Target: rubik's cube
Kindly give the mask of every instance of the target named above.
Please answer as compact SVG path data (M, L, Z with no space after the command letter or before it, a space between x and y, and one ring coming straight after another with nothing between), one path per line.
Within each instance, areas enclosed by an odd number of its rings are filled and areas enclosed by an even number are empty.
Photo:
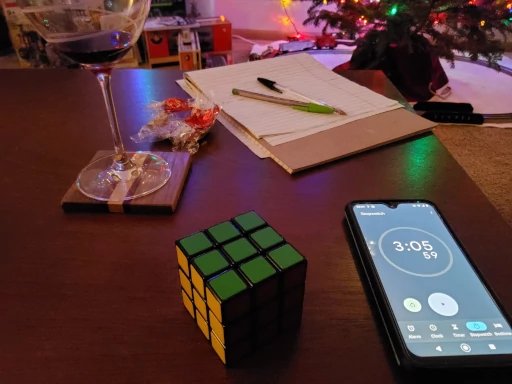
M257 214L251 211L197 233L176 241L176 248L183 302L185 307L222 361L227 365L233 365L256 349L268 343L281 333L298 327L301 321L307 264L307 260Z

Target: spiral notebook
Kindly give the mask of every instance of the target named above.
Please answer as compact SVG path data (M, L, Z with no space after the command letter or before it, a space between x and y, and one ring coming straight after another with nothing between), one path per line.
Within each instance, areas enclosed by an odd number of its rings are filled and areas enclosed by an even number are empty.
M243 142L249 147L256 145L260 151L265 152L290 173L292 173L420 133L432 128L435 124L404 109L400 103L370 90L332 72L307 53L186 73L184 77L188 86L209 96L223 108L221 119L228 129L242 133L251 139ZM256 77L265 77L276 81L295 91L324 101L347 112L347 116L314 114L294 110L289 107L232 95L231 90L237 88L273 96L277 95L257 82ZM288 98L297 98L292 95L282 94Z

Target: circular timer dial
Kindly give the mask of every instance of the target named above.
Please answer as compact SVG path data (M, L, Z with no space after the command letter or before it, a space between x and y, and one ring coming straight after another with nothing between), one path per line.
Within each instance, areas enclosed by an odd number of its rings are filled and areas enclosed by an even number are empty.
M397 269L411 275L423 277L434 277L439 276L447 272L451 267L453 263L453 255L448 246L438 237L426 231L417 228L407 227L398 227L385 231L379 239L378 244L379 249L382 255L387 262Z

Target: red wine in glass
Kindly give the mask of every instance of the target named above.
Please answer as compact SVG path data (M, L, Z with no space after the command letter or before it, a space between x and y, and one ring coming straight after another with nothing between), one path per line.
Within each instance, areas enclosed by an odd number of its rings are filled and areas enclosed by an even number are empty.
M121 31L106 31L91 35L87 35L79 39L57 43L53 43L54 47L69 58L82 64L100 65L119 61L127 54L131 46L131 34Z
M109 0L107 8L106 2L95 0L17 0L17 3L40 35L59 52L82 65L93 72L100 84L103 95L114 144L114 154L97 159L83 169L76 180L77 187L85 195L94 199L117 203L147 195L162 187L168 180L172 172L168 163L157 155L146 152L129 152L125 151L117 121L110 84L111 71L115 64L123 58L140 37L150 6L150 0Z

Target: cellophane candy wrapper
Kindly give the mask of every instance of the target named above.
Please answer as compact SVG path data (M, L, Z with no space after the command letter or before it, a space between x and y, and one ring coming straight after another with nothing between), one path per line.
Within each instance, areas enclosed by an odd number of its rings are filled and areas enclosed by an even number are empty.
M186 150L192 154L196 153L199 148L198 142L208 131L214 123L220 110L219 106L215 104L208 98L202 95L198 95L193 99L186 100L177 98L170 98L160 102L152 102L146 107L153 111L152 120L142 127L140 131L135 135L130 138L137 143L146 142L155 142L168 139L172 142L172 151L181 151Z

